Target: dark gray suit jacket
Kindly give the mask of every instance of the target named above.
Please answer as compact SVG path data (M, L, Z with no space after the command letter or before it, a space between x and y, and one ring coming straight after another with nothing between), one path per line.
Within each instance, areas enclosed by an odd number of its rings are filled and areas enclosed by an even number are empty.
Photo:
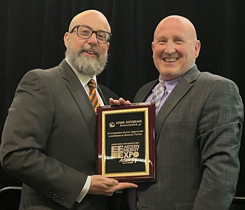
M57 210L70 209L78 210L87 209L92 210L105 209L107 198L103 196L86 195L83 201L79 204L75 201L84 185L88 175L96 174L96 117L88 97L78 78L64 59L59 66L46 70L38 69L28 72L21 81L18 87L12 104L9 110L9 114L6 120L2 136L1 151L1 160L4 169L24 183L21 198L20 209L53 209ZM99 86L98 89L105 104L109 104L109 97L118 98L117 95L104 86Z
M237 86L231 81L222 77L205 72L201 73L195 66L186 73L173 90L161 108L156 118L157 169L157 183L139 183L138 196L138 209L163 210L228 210L236 191L236 187L239 173L239 164L238 153L240 146L244 113L242 101ZM156 80L143 86L136 94L134 102L140 102L145 101L158 81Z

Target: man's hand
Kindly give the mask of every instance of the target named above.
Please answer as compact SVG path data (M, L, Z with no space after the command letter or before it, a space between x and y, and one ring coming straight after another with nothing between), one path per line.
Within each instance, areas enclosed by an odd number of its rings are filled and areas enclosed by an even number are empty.
M132 103L128 100L126 101L122 98L118 98L120 99L116 100L112 98L110 98L109 101L110 105L119 105L117 106L122 105L129 105Z
M127 188L136 188L138 187L136 184L124 182L118 182L117 180L105 177L106 176L98 175L92 175L91 177L91 181L90 188L88 192L88 194L112 196L115 191L119 190L123 190Z

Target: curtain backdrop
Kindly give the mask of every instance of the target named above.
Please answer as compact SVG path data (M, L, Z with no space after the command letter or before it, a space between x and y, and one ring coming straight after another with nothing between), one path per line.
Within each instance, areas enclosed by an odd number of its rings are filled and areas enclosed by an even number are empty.
M16 88L20 80L27 71L36 68L48 68L58 65L64 57L65 48L63 42L63 37L73 16L87 9L97 9L104 13L110 23L113 35L110 44L108 65L103 73L98 77L98 81L113 90L120 96L132 100L137 90L145 83L158 77L158 73L153 64L151 46L154 30L160 20L168 15L175 14L183 15L192 21L197 30L198 38L201 42L201 52L196 62L201 71L208 71L231 79L238 85L243 99L245 98L245 87L243 74L245 54L244 50L245 24L244 12L245 6L245 1L217 0L171 0L52 0L0 0L0 53L0 101L0 131L1 131ZM241 168L237 196L245 196L245 148L243 144L240 152ZM9 185L20 185L20 183L0 169L0 188Z

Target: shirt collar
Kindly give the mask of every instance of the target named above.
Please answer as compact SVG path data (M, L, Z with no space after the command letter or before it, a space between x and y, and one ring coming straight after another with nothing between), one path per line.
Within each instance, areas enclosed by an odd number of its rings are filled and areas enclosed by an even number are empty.
M160 75L159 76L159 83L164 81L164 84L167 92L171 92L177 84L182 77L182 76L173 80L165 81L162 79Z
M65 58L66 61L70 66L74 72L77 76L84 88L86 86L90 79L94 79L96 84L97 84L97 80L95 74L92 78L86 74L81 73L76 70L69 62L67 58ZM97 85L96 86L97 88Z

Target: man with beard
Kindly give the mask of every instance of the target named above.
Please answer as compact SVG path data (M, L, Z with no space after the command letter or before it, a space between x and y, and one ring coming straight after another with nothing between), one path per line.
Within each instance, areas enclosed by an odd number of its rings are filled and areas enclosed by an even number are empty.
M19 84L3 130L1 148L1 162L4 169L18 179L23 182L20 205L19 209L54 209L58 210L69 209L80 210L84 209L88 210L109 209L107 196L111 196L117 190L138 187L131 183L120 183L116 180L99 175L94 175L96 171L96 109L98 104L103 105L109 103L109 97L117 98L117 95L104 86L96 85L96 75L102 72L106 64L111 30L108 22L104 15L98 11L88 10L74 17L70 24L68 32L64 36L64 41L67 48L66 57L59 66L46 70L38 69L28 72L23 78ZM98 100L91 102L89 97L90 91L88 84L92 80Z

